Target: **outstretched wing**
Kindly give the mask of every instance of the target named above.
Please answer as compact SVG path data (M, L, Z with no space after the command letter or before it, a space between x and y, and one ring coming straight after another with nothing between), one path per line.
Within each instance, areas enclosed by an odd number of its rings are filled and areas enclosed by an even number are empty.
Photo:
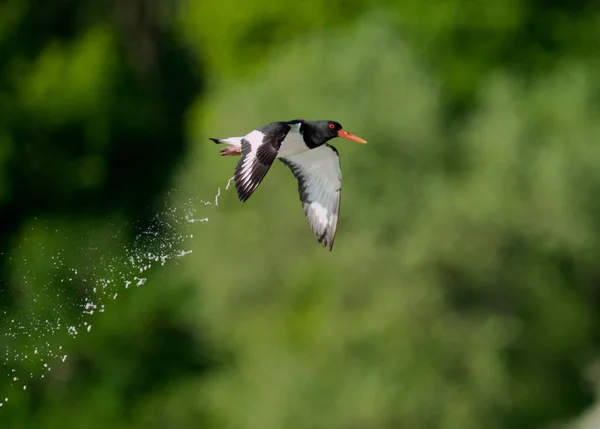
M284 123L273 123L252 132L245 136L241 141L241 146L242 156L235 168L234 181L237 194L240 201L244 202L249 198L259 185L269 170L273 162L276 157L281 144L290 130L290 126Z
M298 181L298 189L306 217L313 232L320 243L331 251L334 243L340 209L341 189L342 177L338 152L333 146L326 144L317 148L285 158L279 158L292 172Z

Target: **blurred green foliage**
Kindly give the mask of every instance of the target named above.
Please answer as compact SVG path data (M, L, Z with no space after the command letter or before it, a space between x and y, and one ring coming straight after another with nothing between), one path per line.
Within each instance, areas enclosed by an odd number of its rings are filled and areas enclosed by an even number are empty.
M131 3L24 2L9 0L0 6L0 179L3 327L16 317L29 327L59 311L64 327L79 317L83 291L100 278L121 282L137 231L147 229L166 196L171 209L196 204L198 218L209 216L208 223L170 222L144 249L149 252L178 234L194 234L184 245L192 254L152 269L144 286L124 290L93 318L93 330L71 339L64 328L46 341L62 345L69 357L41 377L33 359L10 359L46 339L25 334L0 339L0 388L10 392L9 402L0 409L0 427L243 428L595 428L600 424L593 413L578 420L595 402L600 316L600 216L599 78L597 73L600 13L592 2L498 1L483 5L461 0L431 2L300 2L292 3L186 2L177 7L141 0ZM245 205L223 188L238 159L219 157L208 136L241 135L264 123L301 117L334 119L370 143L365 146L337 140L344 176L341 216L334 252L325 252L311 235L298 201L295 179L283 165L277 165ZM5 373L10 367L29 375L26 391L12 391ZM211 200L221 187L219 207L204 206L198 199Z
M53 2L9 0L0 5L0 56L0 163L3 167L0 182L0 201L2 213L0 251L6 244L7 237L18 229L27 216L40 213L71 213L76 211L107 212L120 210L133 217L142 216L150 199L165 186L165 179L184 150L183 126L187 107L198 93L201 83L198 65L161 10L145 0L135 0L126 4L103 2L87 5L71 0Z
M185 32L195 45L201 47L206 56L209 69L219 74L237 77L247 75L249 71L260 73L268 54L285 51L287 43L308 32L320 33L363 23L365 15L377 9L392 22L395 34L404 38L418 54L426 57L429 66L435 69L437 77L445 87L444 100L452 106L461 105L470 100L488 73L499 67L526 73L532 77L538 72L547 70L566 60L577 60L597 55L600 48L599 15L595 4L586 0L565 1L513 0L498 0L481 7L480 3L461 0L438 0L430 2L379 0L375 2L359 0L314 0L274 3L268 0L260 0L241 5L235 0L222 0L218 2L188 1L182 11Z

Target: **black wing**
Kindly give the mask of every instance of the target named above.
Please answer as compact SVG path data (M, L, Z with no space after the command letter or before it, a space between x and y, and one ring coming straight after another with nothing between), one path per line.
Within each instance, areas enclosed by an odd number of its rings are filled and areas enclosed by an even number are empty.
M336 232L340 209L342 177L338 152L333 146L326 144L316 148L293 156L280 159L292 172L298 181L298 189L306 217L313 232L321 244L332 251Z
M234 181L238 197L243 203L249 198L259 185L269 170L276 157L281 144L290 130L290 126L284 123L272 123L250 133L243 138L241 142L242 157L236 166L234 177Z

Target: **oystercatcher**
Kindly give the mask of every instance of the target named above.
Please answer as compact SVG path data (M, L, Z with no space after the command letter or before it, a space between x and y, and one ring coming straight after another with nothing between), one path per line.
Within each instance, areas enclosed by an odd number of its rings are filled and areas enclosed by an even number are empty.
M229 156L242 155L235 169L234 180L237 195L240 201L245 202L254 192L269 170L274 160L278 159L291 170L298 182L298 190L305 214L311 228L320 243L331 251L333 246L339 214L342 178L338 151L326 142L338 136L361 143L368 142L344 130L338 122L325 120L310 121L306 120L293 120L284 122L273 122L255 130L242 137L218 138L209 138L217 144L223 143L229 145L220 150L220 154Z

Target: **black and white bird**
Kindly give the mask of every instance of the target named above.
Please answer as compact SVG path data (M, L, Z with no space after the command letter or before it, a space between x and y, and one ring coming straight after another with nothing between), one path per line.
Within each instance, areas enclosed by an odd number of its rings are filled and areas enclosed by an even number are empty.
M338 152L335 148L327 143L331 139L341 137L361 143L368 142L344 130L338 122L325 120L310 121L306 120L294 120L283 122L274 122L263 126L241 137L219 138L209 138L216 143L229 145L220 151L220 155L242 155L235 169L234 180L236 190L239 200L244 202L252 195L266 175L275 159L278 159L290 169L298 181L298 189L306 217L312 230L320 243L331 251L334 243L340 207L342 177Z

